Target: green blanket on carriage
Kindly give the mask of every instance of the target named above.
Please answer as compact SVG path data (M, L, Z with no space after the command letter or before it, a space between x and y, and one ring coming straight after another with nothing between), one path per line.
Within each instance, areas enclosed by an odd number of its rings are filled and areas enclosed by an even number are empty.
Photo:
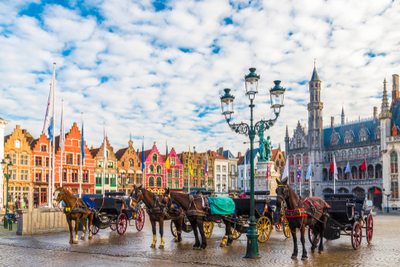
M231 198L227 197L207 197L209 202L210 210L211 215L229 215L234 214L235 210L235 204L233 200Z

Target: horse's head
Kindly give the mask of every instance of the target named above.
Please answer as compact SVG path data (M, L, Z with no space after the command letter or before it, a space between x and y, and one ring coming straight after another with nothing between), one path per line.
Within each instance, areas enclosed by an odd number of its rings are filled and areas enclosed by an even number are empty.
M277 196L276 203L278 209L281 209L282 204L288 196L289 189L289 185L287 184L288 180L287 178L286 178L281 181L280 182L277 178L276 180L277 184L276 192Z
M65 194L65 190L67 190L62 187L58 187L53 194L53 202L54 200L53 205L54 207L58 206L59 203L64 200Z
M161 200L161 204L167 207L168 210L172 209L173 207L172 201L170 193L170 189L168 187L162 195Z
M143 194L141 188L142 190L142 186L141 184L138 188L135 184L132 192L130 196L131 197L131 201L130 205L132 208L137 206L138 203L143 200Z

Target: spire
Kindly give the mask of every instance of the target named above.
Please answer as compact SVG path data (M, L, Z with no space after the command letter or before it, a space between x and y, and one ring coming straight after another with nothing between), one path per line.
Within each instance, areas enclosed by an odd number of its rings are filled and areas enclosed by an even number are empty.
M311 81L320 81L318 75L316 68L316 59L314 59L314 68L312 76Z
M130 135L130 139L128 143L130 148L131 147L133 146L133 142L131 138L131 133Z
M382 101L381 111L382 113L384 112L388 112L389 110L388 98L387 94L386 85L386 79L384 79L384 83L383 81L384 87Z
M342 107L341 120L341 124L345 124L345 117L344 110L343 101L342 103Z
M290 136L289 135L288 130L288 125L286 125L286 137Z

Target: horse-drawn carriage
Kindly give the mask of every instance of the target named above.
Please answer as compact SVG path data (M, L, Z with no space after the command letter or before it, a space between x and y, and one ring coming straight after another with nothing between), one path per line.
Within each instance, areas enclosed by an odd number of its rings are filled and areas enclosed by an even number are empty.
M110 227L113 231L117 230L120 235L124 234L127 228L128 224L131 225L131 220L135 220L136 229L140 231L142 230L145 222L145 213L143 209L138 206L132 207L130 198L126 196L124 192L107 192L105 197L103 199L102 195L98 196L94 196L94 201L97 211L95 214L92 227L92 232L94 235L98 233L99 229L104 229Z
M351 236L351 241L352 245L355 250L359 248L362 240L362 229L365 229L367 244L371 243L373 234L373 218L370 210L367 210L364 202L365 198L356 196L353 194L325 194L324 199L330 206L326 228L324 232L324 238L328 240L334 240L340 238L341 235L346 235ZM315 238L319 239L320 235L315 235L314 231L310 227L309 232L309 239L311 243Z

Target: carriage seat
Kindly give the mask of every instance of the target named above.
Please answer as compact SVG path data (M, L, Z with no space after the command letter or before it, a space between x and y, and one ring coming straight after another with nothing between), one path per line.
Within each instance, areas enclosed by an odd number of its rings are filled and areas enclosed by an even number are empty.
M309 197L304 200L311 206L312 206L312 204L319 210L323 210L325 208L331 209L329 208L331 208L329 204L322 199L317 197Z

